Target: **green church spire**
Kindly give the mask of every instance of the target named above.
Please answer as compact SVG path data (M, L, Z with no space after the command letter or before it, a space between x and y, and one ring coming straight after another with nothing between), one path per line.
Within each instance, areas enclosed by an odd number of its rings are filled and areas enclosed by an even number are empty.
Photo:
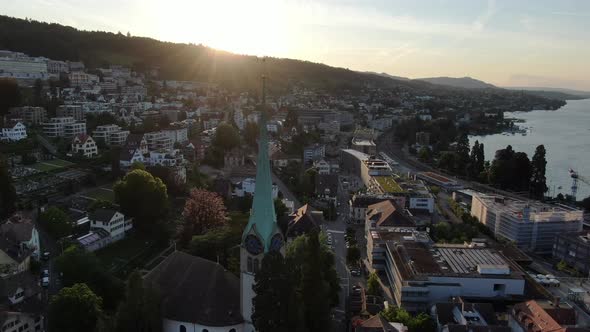
M278 232L277 221L272 193L272 180L269 155L269 148L267 128L266 124L267 116L265 106L265 78L263 77L262 105L263 105L262 115L259 122L260 129L258 147L257 170L256 177L255 190L250 218L248 223L243 233L243 240L253 229L259 236L264 245L264 251L268 253L272 236Z

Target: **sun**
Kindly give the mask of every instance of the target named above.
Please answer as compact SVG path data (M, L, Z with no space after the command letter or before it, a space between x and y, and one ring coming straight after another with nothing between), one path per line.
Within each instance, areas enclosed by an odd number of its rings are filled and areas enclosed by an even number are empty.
M171 0L164 6L158 6L158 15L153 14L158 24L158 34L162 39L187 42L200 43L218 49L241 54L279 56L286 56L288 49L288 14L281 1L234 1L228 0L204 1L193 1Z

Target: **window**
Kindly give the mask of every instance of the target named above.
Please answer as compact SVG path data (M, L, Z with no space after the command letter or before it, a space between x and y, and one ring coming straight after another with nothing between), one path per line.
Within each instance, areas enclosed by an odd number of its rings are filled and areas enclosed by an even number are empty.
M256 273L258 272L259 268L259 263L258 259L254 259L253 264L253 272Z
M179 332L186 332L187 330L185 326L184 325L180 325L179 330Z

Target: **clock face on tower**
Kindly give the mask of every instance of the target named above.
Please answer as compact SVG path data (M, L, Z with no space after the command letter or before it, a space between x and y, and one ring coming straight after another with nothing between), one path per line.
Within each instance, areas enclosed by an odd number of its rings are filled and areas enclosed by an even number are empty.
M251 234L246 237L245 241L245 245L248 252L252 255L258 255L263 252L263 247L262 243L259 239L259 238L252 234Z
M281 248L283 244L283 240L281 235L280 234L276 234L271 238L270 249L272 251L279 251Z

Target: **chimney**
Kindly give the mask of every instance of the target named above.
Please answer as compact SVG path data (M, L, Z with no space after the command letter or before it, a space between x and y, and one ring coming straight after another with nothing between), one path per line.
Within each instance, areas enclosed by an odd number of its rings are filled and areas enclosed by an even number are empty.
M555 308L559 308L560 304L560 298L559 296L555 296L553 303Z

